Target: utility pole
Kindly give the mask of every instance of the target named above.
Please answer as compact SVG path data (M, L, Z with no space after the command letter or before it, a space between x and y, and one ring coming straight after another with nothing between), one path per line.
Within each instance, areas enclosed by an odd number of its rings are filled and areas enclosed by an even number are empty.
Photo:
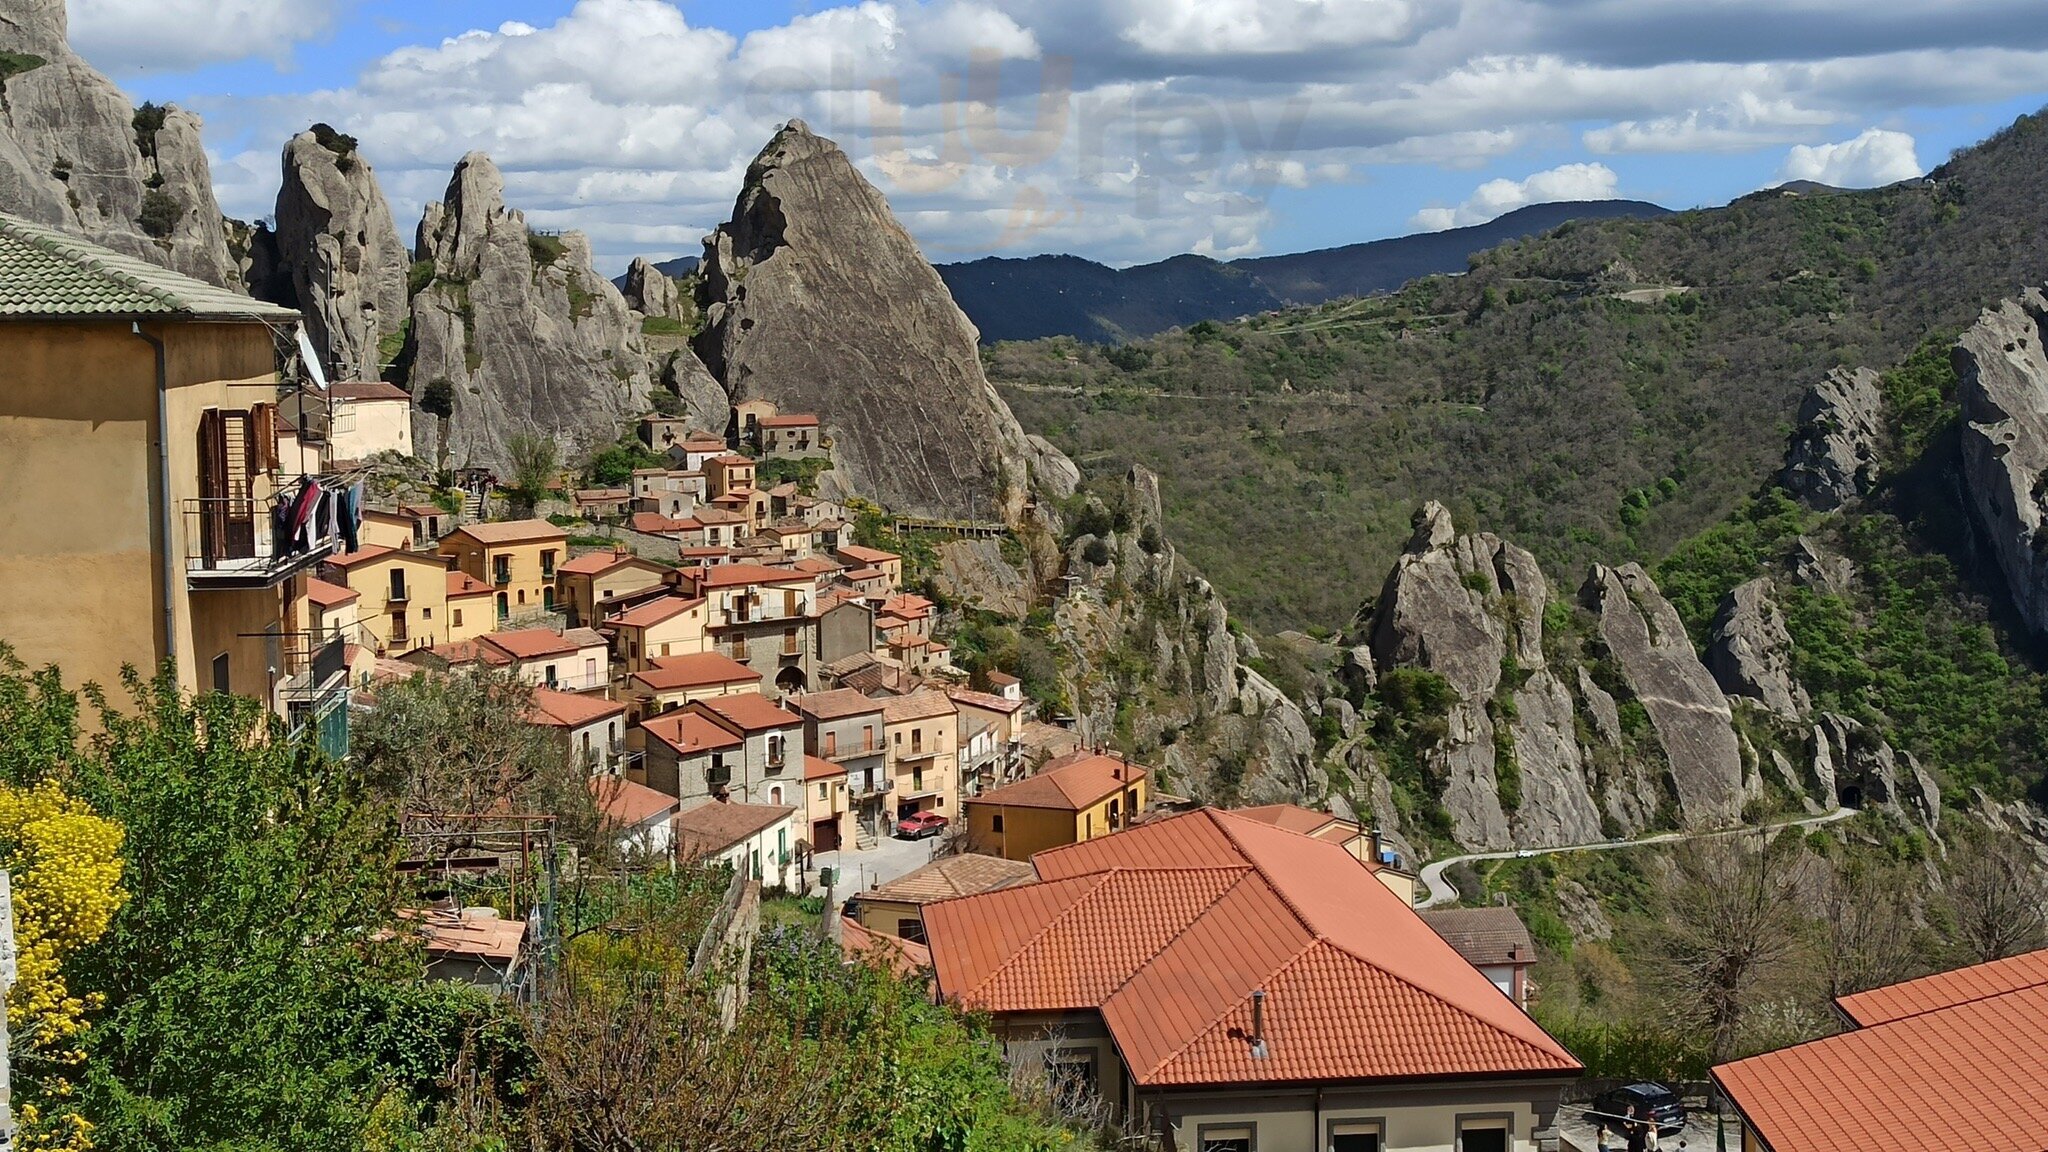
M6 997L17 977L17 954L10 872L0 868L0 1152L10 1152L14 1149L16 1132L11 1099L11 1056L5 1004Z

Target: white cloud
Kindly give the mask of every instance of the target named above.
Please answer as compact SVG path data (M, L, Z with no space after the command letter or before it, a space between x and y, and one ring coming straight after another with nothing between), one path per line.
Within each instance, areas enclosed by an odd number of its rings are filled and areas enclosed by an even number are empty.
M1572 163L1534 174L1520 181L1495 179L1480 185L1466 201L1454 208L1436 207L1421 209L1410 220L1420 230L1435 231L1484 223L1511 211L1535 203L1614 199L1618 182L1616 173L1600 163Z
M285 66L296 44L325 34L335 14L333 0L68 0L71 46L117 80L143 72L172 72L253 58Z
M1871 127L1850 140L1813 146L1798 145L1791 148L1778 174L1777 183L1794 180L1807 180L1840 187L1859 188L1880 186L1919 176L1924 171L1915 153L1915 140L1910 134Z

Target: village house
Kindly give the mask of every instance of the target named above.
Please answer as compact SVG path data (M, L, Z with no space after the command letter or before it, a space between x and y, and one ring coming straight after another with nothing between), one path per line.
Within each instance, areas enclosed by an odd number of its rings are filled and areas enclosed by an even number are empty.
M1872 1147L1939 1148L1951 1152L2000 1152L2043 1144L2048 1125L2048 1045L2048 950L2040 950L1836 998L1836 1008L1850 1028L1835 1035L1712 1068L1712 1079L1741 1116L1741 1152L1861 1152Z
M617 850L644 857L669 857L675 849L674 820L680 806L676 799L619 775L592 776L588 783L601 820L600 831Z
M182 691L227 690L257 698L296 729L313 725L331 753L345 753L349 677L341 639L314 645L307 623L306 581L320 560L344 546L320 502L338 499L279 456L278 336L300 321L297 313L192 279L11 215L0 214L0 360L6 379L6 414L0 417L0 454L8 473L8 512L0 521L0 633L29 667L57 664L70 685L90 680L116 690L124 664L149 671L169 659ZM287 504L287 528L278 530L272 509Z
M605 618L611 601L618 597L660 585L668 569L637 556L622 546L609 551L594 551L570 558L557 566L555 604L571 626L595 626Z
M1031 860L1038 852L1109 835L1129 825L1149 801L1149 771L1116 755L1084 752L1062 761L1051 762L1034 775L966 799L965 806L969 849L1015 860Z
M760 422L776 415L779 409L774 402L763 398L752 398L733 405L729 434L734 444L759 444Z
M446 559L436 554L369 544L358 551L330 556L321 569L325 578L358 594L359 640L381 655L399 656L410 649L433 646L473 638L489 631L494 624L490 611L470 609L457 618L458 607L450 603L450 589L468 587L451 581Z
M804 839L811 851L835 851L859 839L854 802L848 788L849 774L844 766L807 753L803 758L804 778L804 818L802 826Z
M510 669L514 663L513 658L500 649L484 642L481 637L429 647L414 648L397 658L404 665L433 672L469 673L481 670Z
M731 449L724 439L714 434L692 431L680 446L669 450L671 461L680 465L683 470L702 474L706 462L713 457L727 454Z
M674 819L678 855L700 863L728 865L737 873L759 881L764 888L795 889L797 877L793 854L795 806L712 801L686 808Z
M417 546L413 519L397 512L370 508L362 511L362 522L359 532L359 548L380 547L409 550Z
M807 754L834 765L843 785L851 821L840 821L835 809L833 828L813 827L808 836L813 847L821 851L843 847L849 834L856 843L871 844L877 835L885 835L890 812L886 800L894 785L886 753L884 704L847 688L788 696L783 705L802 718L803 745Z
M687 802L716 797L772 804L794 803L803 781L801 719L756 693L736 693L694 700L679 709L643 720L644 783Z
M634 499L629 489L611 488L574 489L571 494L571 508L575 514L593 522L621 518L627 514Z
M655 657L626 677L621 691L634 722L678 708L692 701L724 695L760 692L760 673L716 652L703 652L698 654Z
M411 394L384 381L341 381L332 383L324 396L304 392L289 414L301 437L309 443L326 443L326 459L330 467L367 460L384 451L410 457L414 452Z
M550 731L560 747L566 763L574 770L583 774L613 774L619 770L626 756L624 736L625 704L588 696L541 687L536 689L529 721Z
M743 738L702 713L683 708L641 720L629 736L629 748L642 754L636 764L629 765L628 776L664 794L691 801L700 801L724 794L730 787L743 744Z
M1521 1007L1527 1008L1530 989L1528 971L1536 962L1535 946L1526 926L1512 907L1495 906L1479 908L1453 908L1418 910L1422 920L1503 993Z
M524 682L564 692L606 694L610 683L610 661L608 644L602 635L589 628L572 628L559 632L544 627L493 632L478 638L478 645L501 653Z
M691 435L688 419L682 416L667 416L656 413L641 416L636 432L638 438L642 445L653 452L664 453L685 443Z
M357 607L360 596L352 590L316 577L307 577L306 592L308 604L308 634L316 645L339 639L350 645L359 644Z
M854 917L868 931L926 943L922 909L929 904L1033 882L1037 877L1031 864L988 855L965 853L940 857L896 879L857 894Z
M451 643L481 635L496 626L495 595L492 587L459 570L452 570L446 574L446 598L449 625L447 631Z
M814 414L790 413L771 416L759 421L759 450L764 457L789 459L822 458L829 455L818 417Z
M935 811L952 818L958 814L959 777L957 739L958 711L942 691L926 689L882 701L887 767L893 790L892 804L897 820L916 812Z
M1376 830L1363 829L1357 822L1292 804L1276 804L1233 809L1236 814L1276 825L1318 839L1338 844L1374 871L1389 888L1411 904L1415 901L1418 879L1414 872L1405 868L1398 854L1383 843Z
M631 476L631 502L633 511L651 513L675 519L687 518L693 515L706 497L705 476L701 471L653 468L635 470Z
M811 577L789 569L752 564L735 563L678 570L671 578L682 595L707 601L706 630L714 649L757 670L777 695L805 691L814 683L814 623L810 613L815 584Z
M902 577L902 559L896 554L843 541L832 550L835 557L849 566L846 577L849 581L862 582L865 578L856 574L869 570L878 573L881 586L874 594L884 594L900 589Z
M755 489L756 461L746 456L728 453L707 460L705 465L708 499L712 501L741 492L750 492Z
M1389 1152L1530 1152L1552 1144L1562 1089L1584 1072L1579 1062L1449 946L1341 846L1213 809L1202 809L1034 856L1036 882L922 906L938 994L966 1009L987 1013L1011 1060L1039 1061L1063 1090L1108 1103L1127 1133L1151 1134L1168 1147L1220 1152L1289 1149Z
M1028 718L1027 706L1020 692L1015 698L956 687L945 690L959 711L962 785L965 795L976 795L999 783L1007 783L1022 776L1026 768L1020 736L1022 723Z
M526 921L501 917L493 907L479 906L460 908L404 909L397 914L419 938L426 958L426 978L468 984L502 996L515 993L524 976Z
M496 618L501 623L536 611L554 611L556 567L567 558L567 533L542 519L466 524L443 537L437 546L441 555L454 557L454 567L495 588Z
M652 661L662 657L690 655L710 651L706 627L707 606L705 599L665 595L640 602L607 618L602 627L610 636L626 672L637 672L651 666Z

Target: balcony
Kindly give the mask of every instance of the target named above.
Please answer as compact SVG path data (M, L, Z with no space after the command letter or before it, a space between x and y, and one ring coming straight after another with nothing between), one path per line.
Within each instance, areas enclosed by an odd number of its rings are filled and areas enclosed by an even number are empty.
M295 669L279 689L279 700L287 717L287 733L294 738L310 733L312 741L331 758L342 759L348 755L349 670L343 639L338 633L306 653L287 642L285 653L287 667Z
M885 749L879 740L870 740L862 743L847 745L837 745L827 750L821 758L836 763L841 763L866 757L880 755Z
M865 777L849 775L848 782L848 791L854 799L866 799L884 795L893 791L894 785L893 779L884 777L871 780Z
M714 766L706 769L705 775L707 786L714 789L729 786L732 778L732 767L728 766Z
M504 587L509 585L511 581L509 570L503 569L498 569L493 572L492 582L495 586Z
M266 503L244 498L195 498L182 501L186 548L185 560L189 591L272 588L296 573L311 568L338 549L339 539L325 532L324 522L313 529L309 546L305 535L282 541L273 538L272 518Z
M557 691L572 693L605 689L609 682L607 672L592 672L544 679L540 685Z

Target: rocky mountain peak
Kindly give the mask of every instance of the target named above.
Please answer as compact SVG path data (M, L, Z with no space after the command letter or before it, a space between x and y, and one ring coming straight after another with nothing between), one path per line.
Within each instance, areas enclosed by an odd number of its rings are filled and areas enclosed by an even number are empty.
M420 224L416 252L418 258L435 260L437 273L446 276L474 276L481 267L483 253L497 221L512 215L504 202L504 180L501 172L486 153L473 151L464 155L454 168L442 202L429 207ZM521 231L525 228L522 215L514 221Z
M694 347L734 401L765 397L790 410L817 412L834 443L834 470L841 487L907 513L1015 521L1031 486L1058 488L1072 468L1041 442L1029 440L982 373L974 329L884 199L834 143L793 120L773 137L751 163L730 220L706 239L700 296L707 322Z
M283 180L277 197L275 238L277 278L283 281L288 301L306 314L308 332L333 378L375 378L381 373L380 341L401 331L407 312L406 280L409 258L375 175L353 138L322 124L294 136L283 149Z
M1969 499L1988 536L2015 605L2035 633L2048 632L2048 496L2048 332L2048 296L2036 287L1985 312L1958 342L1952 357L1959 376L1963 426L1962 447Z
M27 57L26 66L6 76L0 106L0 205L36 221L215 284L240 287L239 265L231 256L200 136L199 118L178 108L149 105L139 111L111 81L68 48L63 0L13 0L0 11L0 51Z

